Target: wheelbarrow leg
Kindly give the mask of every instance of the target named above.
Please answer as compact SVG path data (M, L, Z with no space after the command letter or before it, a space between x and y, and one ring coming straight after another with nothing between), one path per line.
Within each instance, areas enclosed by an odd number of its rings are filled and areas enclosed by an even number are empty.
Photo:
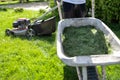
M82 72L83 80L87 80L87 66L83 66L82 68Z
M76 69L78 77L79 80L82 80L80 71L78 66L76 66Z
M78 77L79 80L87 80L87 67L85 66L82 67L82 76L81 78L81 74L78 66L76 66L77 73Z

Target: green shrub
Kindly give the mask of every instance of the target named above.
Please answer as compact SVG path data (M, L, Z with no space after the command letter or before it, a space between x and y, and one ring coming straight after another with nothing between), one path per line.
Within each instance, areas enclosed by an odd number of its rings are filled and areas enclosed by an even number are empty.
M120 6L119 8L120 4L119 0L95 0L95 17L100 19L106 22L119 23L120 23L120 16L119 14L120 10ZM90 16L91 16L91 11L90 12L91 8L91 0L86 0L87 4L86 2L87 10L88 12L89 10L90 14L87 15ZM54 1L55 0L50 0L50 6L52 7L56 5ZM58 11L56 11L55 14L58 15Z
M120 15L119 14L120 10L120 6L119 8L120 4L119 0L96 0L95 5L96 5L95 10L96 12L95 13L96 17L102 19L103 21L116 23L120 23Z
M16 12L23 12L25 10L22 8L18 8L20 7L16 8L13 10Z
M43 9L40 9L39 12L40 13L44 13L47 12Z
M7 11L7 8L4 7L0 7L0 11Z

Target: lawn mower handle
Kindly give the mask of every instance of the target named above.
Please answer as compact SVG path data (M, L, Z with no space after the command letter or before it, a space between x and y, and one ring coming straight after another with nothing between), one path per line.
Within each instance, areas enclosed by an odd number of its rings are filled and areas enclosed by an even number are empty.
M52 8L46 12L41 16L34 21L33 23L35 23L40 20L50 12L55 10L56 8L57 10L57 6L56 6Z

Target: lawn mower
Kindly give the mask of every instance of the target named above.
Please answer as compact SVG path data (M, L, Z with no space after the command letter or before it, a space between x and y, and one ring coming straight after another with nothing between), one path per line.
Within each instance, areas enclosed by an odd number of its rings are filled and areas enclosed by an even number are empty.
M13 26L14 28L12 30L8 29L6 29L5 33L7 36L12 35L21 35L29 37L38 36L47 35L51 35L54 31L55 33L56 27L56 25L55 16L49 18L45 20L41 19L48 14L50 12L58 8L57 7L56 5L55 7L54 7L45 13L41 16L31 23L30 19L23 18L19 18L18 20L13 22Z
M20 35L28 37L32 37L36 35L38 36L39 35L51 35L54 31L55 33L56 22L55 24L56 20L55 22L55 17L51 17L51 18L44 20L37 20L32 23L31 23L30 19L23 18L19 18L19 19L13 22L13 29L12 30L10 29L6 29L5 33L8 37L9 36L11 35L16 36Z

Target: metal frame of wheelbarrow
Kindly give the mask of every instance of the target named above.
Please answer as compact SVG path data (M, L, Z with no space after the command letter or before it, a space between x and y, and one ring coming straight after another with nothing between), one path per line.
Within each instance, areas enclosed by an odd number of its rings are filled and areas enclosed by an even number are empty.
M117 37L106 24L104 24L101 20L94 18L90 17L88 18L73 18L60 20L58 24L57 37L57 54L60 59L67 65L77 67L75 68L79 69L77 68L81 66L82 68L82 74L83 78L82 80L87 80L87 66L98 66L98 65L102 66L103 74L103 75L102 79L104 80L106 79L105 66L108 65L116 64L120 64L120 41ZM82 26L86 26L88 25L94 26L97 28L95 29L100 29L108 39L110 43L112 49L112 53L111 54L99 55L95 55L83 56L79 56L69 57L65 55L64 50L62 44L62 34L65 27L75 26L76 27ZM79 76L79 80L81 80L81 78L79 75L78 78Z
M115 49L113 53L115 54L111 55L100 55L82 56L68 57L64 55L64 51L62 45L61 38L62 32L60 31L63 31L64 27L65 27L71 24L71 25L77 22L75 22L75 21L71 19L67 20L62 20L62 16L61 10L60 8L61 4L62 3L57 1L58 10L60 19L61 19L61 22L60 20L58 25L57 42L57 53L60 59L66 64L70 66L75 66L76 68L79 80L83 80L87 80L87 70L86 66L90 65L88 66L95 65L93 66L100 65L102 66L102 74L103 72L102 80L105 80L106 78L105 65L116 64L120 64L120 54L119 50L120 46L120 42L118 38L116 36L103 22L98 19L94 18L94 16L95 18L95 0L91 0L92 10L92 16L93 18L89 18L89 19L87 18L79 19L77 20L81 20L86 22L81 22L83 23L82 25L86 24L87 22L85 20L88 19L86 20L90 22L90 24L94 24L96 26L100 25L102 26L101 30L105 30L102 32L106 33L106 36L108 33L108 37L110 34L109 40L112 40L113 39L113 41L111 41L113 46L115 46L112 48L116 48ZM79 66L82 66L82 71L83 79L82 79L80 75L81 75L79 68ZM78 21L77 21L78 23L80 22ZM81 24L81 23L79 24L77 26ZM84 58L85 60L85 61L83 60ZM74 21L72 22L69 21ZM90 63L88 62L91 61ZM111 36L112 38L110 38ZM81 61L82 59L82 63ZM69 23L66 23L67 22Z

